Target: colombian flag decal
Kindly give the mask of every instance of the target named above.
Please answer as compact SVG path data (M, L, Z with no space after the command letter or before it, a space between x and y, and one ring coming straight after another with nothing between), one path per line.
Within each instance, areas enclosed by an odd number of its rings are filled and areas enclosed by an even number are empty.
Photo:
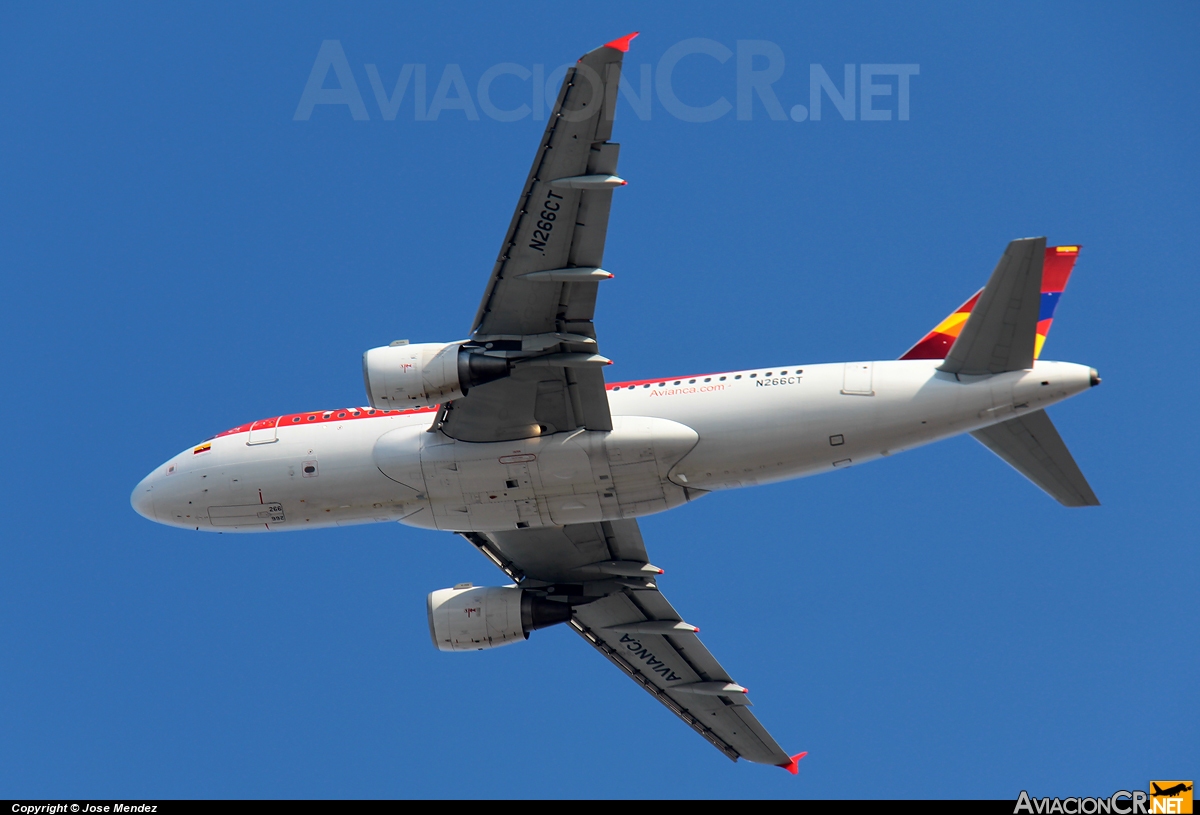
M193 454L197 455L211 451L211 443L205 443L193 449Z

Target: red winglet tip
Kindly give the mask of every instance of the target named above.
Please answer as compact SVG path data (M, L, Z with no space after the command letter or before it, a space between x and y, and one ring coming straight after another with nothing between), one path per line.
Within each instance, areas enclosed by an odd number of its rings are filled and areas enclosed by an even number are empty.
M658 575L659 574L663 574L666 572L661 568L657 570Z
M798 762L807 755L807 751L790 756L790 763L778 765L793 775L798 775Z
M638 36L639 32L635 32L607 43L603 46L624 52L628 52L630 48L630 44L631 40Z
M611 279L615 277L615 275L611 273L608 274L608 279Z
M623 186L628 184L628 181L626 180L622 180L620 185L622 185Z

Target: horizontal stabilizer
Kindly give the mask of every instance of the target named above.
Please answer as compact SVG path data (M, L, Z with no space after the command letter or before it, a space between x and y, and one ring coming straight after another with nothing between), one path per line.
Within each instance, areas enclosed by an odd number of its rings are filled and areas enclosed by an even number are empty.
M1065 506L1098 506L1100 503L1045 411L1040 410L971 433L971 435L1011 466Z
M985 375L1031 368L1033 364L1041 300L1042 277L1046 242L1044 237L1013 240L1008 246L939 370L954 374Z

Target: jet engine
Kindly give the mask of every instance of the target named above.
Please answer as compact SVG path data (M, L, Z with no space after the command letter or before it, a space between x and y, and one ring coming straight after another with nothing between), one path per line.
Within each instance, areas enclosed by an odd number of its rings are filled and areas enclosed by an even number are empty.
M474 587L469 582L433 592L426 599L431 638L438 649L444 651L468 651L488 649L526 639L531 631L568 621L573 610L569 604L546 599L530 591L514 587Z
M379 409L397 409L423 407L460 398L471 388L509 376L510 366L508 359L484 355L481 350L467 349L462 342L409 344L402 340L389 346L370 349L363 356L364 380L370 406Z

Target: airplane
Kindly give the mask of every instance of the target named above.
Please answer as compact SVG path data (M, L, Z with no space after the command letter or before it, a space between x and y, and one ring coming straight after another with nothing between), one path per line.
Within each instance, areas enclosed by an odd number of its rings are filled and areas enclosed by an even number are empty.
M137 513L162 524L206 532L275 532L387 521L460 534L506 574L508 585L485 587L464 583L428 594L427 611L432 642L441 651L475 651L521 642L537 629L563 623L730 759L782 766L794 775L804 753L788 754L750 711L748 693L715 658L658 587L662 569L652 564L636 520L724 490L826 473L967 432L1066 507L1099 504L1044 409L1100 383L1095 368L1038 358L1080 247L1047 247L1043 236L1011 241L984 288L897 360L806 364L607 383L593 318L598 289L614 277L602 265L612 194L627 183L617 175L619 144L610 141L621 65L635 32L591 51L567 72L467 339L432 343L398 341L366 351L362 359L367 406L276 415L229 429L169 459L136 485L130 500Z
M1162 789L1156 784L1152 782L1153 790L1151 794L1152 797L1174 797L1179 795L1180 793L1192 790L1193 786L1184 782L1178 783L1166 789Z

